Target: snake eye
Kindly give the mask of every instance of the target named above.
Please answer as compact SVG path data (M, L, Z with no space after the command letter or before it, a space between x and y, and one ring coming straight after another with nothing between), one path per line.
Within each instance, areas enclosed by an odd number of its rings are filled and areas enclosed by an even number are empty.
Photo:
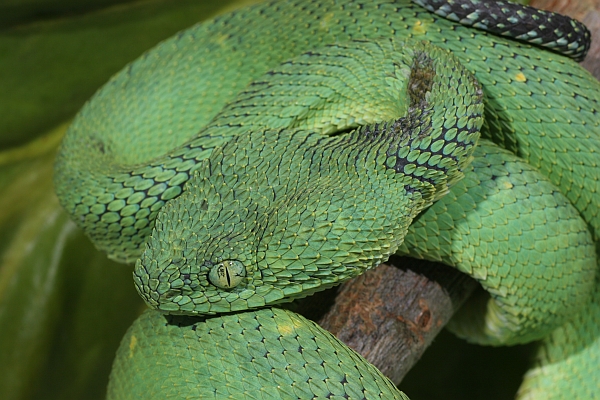
M215 265L209 270L208 279L213 285L223 289L229 289L235 287L241 283L246 274L245 266L240 261L234 260L226 260Z

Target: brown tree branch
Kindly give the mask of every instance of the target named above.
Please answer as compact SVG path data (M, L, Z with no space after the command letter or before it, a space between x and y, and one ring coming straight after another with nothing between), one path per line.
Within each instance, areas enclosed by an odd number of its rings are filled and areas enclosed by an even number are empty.
M402 257L396 257L342 286L333 306L325 316L320 320L320 324L362 355L396 383L400 382L403 377L418 360L435 337L477 286L476 282L467 276L445 265Z

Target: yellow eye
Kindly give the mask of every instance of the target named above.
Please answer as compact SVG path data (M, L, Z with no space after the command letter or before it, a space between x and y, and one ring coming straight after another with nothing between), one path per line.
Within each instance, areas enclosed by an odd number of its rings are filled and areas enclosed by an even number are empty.
M245 266L240 261L234 260L226 260L213 266L209 272L208 279L214 286L225 289L229 289L235 287L241 283L246 274Z

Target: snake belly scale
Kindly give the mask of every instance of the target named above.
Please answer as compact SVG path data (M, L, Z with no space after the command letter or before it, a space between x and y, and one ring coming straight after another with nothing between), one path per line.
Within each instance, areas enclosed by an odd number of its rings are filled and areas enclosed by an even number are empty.
M153 309L139 318L125 337L111 374L109 397L272 398L403 398L390 381L326 332L295 314L269 307L335 285L399 253L441 261L475 277L484 290L458 313L450 328L470 341L496 345L542 340L536 362L518 394L523 398L592 398L600 386L600 289L597 260L600 121L597 115L600 84L573 61L554 50L581 59L588 46L557 29L546 38L543 27L519 33L509 25L522 11L502 2L438 1L298 1L269 2L233 12L189 29L155 47L110 80L81 110L64 140L56 162L56 189L62 204L100 249L116 260L136 263L134 278L139 293ZM569 26L570 32L585 32L579 24L541 12L530 19ZM475 8L467 17L451 11L464 2ZM485 8L503 10L485 16Z

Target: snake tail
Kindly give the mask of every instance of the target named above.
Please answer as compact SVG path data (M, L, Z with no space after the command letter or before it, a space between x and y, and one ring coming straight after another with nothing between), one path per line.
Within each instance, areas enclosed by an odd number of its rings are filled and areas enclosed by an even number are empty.
M514 39L538 45L567 56L579 62L584 60L591 45L591 33L584 24L567 16L513 3L509 1L437 0L413 0L417 4L438 15L466 26L470 26Z

